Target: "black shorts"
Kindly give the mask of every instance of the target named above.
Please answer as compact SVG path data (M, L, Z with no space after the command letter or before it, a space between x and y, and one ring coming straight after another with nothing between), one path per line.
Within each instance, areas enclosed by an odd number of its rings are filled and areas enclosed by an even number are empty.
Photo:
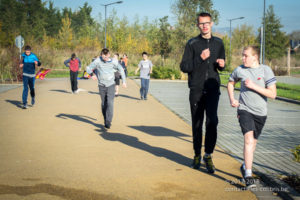
M267 116L261 116L255 115L244 110L238 110L238 117L241 128L243 134L245 134L250 131L254 131L254 138L257 140L261 133L267 118Z

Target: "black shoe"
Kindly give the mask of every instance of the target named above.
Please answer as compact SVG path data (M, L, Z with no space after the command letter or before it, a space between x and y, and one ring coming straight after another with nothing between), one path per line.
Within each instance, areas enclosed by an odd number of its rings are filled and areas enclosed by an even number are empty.
M244 180L245 180L246 189L248 189L248 190L256 187L255 179L251 176L247 177L246 176Z
M144 98L142 97L139 99L144 100Z
M243 163L240 168L240 171L242 175L242 178L245 179L245 170L243 166Z
M203 160L206 166L206 168L209 174L210 173L214 173L215 171L215 167L212 161L212 159L211 155L207 156L203 156Z
M193 169L199 169L201 164L201 156L200 155L198 156L194 156L194 158L193 162L191 166Z
M110 129L111 125L110 123L105 123L105 128Z
M28 107L27 104L23 104L22 108L25 109L29 108Z

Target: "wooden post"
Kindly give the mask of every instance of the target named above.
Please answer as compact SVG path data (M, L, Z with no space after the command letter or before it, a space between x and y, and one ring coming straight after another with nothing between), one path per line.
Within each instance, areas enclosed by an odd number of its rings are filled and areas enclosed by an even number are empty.
M287 71L289 77L290 75L290 47L286 50L288 50L287 55Z

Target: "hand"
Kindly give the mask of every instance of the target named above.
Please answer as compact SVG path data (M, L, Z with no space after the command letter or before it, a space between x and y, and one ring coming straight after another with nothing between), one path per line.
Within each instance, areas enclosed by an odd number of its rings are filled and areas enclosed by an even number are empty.
M127 87L126 83L123 83L122 86L123 88L127 88Z
M93 75L92 78L93 80L97 80L97 76L95 75Z
M137 75L137 70L135 70L135 75Z
M219 66L223 68L224 66L225 68L225 60L223 59L217 59L216 61L219 65Z
M234 99L230 101L231 106L234 107L238 107L239 106L239 102L236 100Z
M20 64L19 67L22 68L23 68L24 64Z
M248 79L246 79L245 82L244 81L246 87L250 89L254 89L256 85L255 84L252 80Z
M38 62L36 61L34 61L35 65L38 65Z
M202 59L202 60L206 60L209 56L210 58L210 51L208 47L207 49L203 50L200 56Z

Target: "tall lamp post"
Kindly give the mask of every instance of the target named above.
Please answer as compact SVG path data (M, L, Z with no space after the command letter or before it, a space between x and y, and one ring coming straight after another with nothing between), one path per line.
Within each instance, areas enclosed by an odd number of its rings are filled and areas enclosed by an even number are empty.
M232 21L242 19L244 19L244 17L237 17L239 18L235 18L229 19L230 23L230 51L229 49L230 58L231 60L231 43L232 35L231 32L232 34L231 28L232 26L231 25Z
M114 4L120 4L124 2L122 1L119 1L115 2L107 4L103 4L101 5L105 7L105 47L106 49L106 44L107 30L107 26L106 22L107 14L106 15L107 11L106 13L107 9L107 6Z

